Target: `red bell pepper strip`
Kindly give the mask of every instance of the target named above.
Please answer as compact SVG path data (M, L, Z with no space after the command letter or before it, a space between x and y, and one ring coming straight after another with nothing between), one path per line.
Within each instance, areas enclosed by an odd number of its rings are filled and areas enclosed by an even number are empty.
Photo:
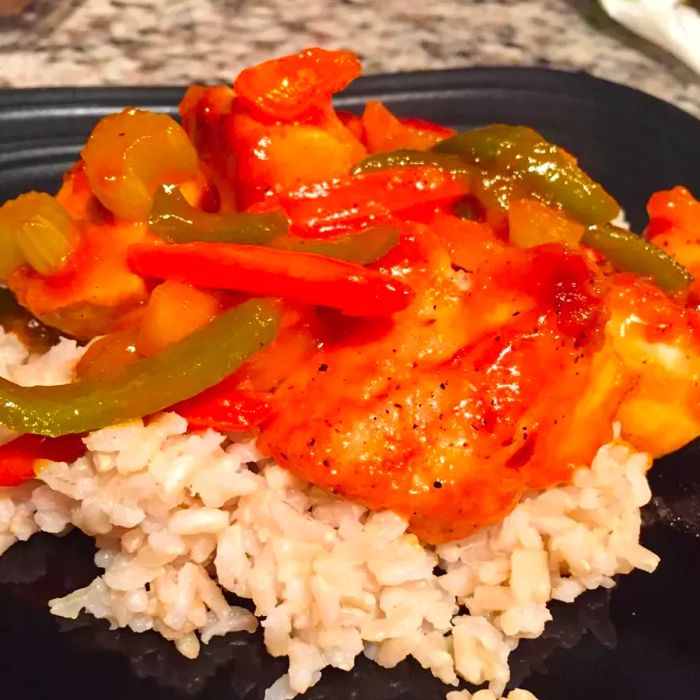
M241 71L233 86L239 100L249 109L263 117L286 122L297 120L312 108L328 100L331 95L342 89L361 74L361 65L356 55L346 50L331 51L318 48L310 48L295 54L268 61Z
M438 167L428 166L409 166L364 172L346 177L284 191L252 207L249 211L271 211L282 208L290 221L293 231L299 235L320 238L333 236L344 232L387 221L398 213L418 210L455 201L469 193L466 179Z
M204 429L209 428L224 432L247 431L259 425L271 415L273 411L270 394L266 392L238 389L235 382L230 378L196 396L178 403L169 409L184 417L191 429Z
M410 117L408 118L399 118L400 123L418 132L426 132L432 134L440 138L446 138L455 135L456 131L449 127L419 118Z
M87 451L80 435L73 434L54 438L30 434L25 434L4 445L0 446L0 487L11 487L36 477L36 464L38 460L46 460L64 462L73 462Z
M254 246L217 243L189 243L180 245L138 244L129 248L128 261L132 270L143 277L178 280L201 288L224 289L262 296L281 297L315 305L335 308L349 315L380 317L388 316L406 307L412 299L413 292L407 285L393 278L352 263L315 254Z

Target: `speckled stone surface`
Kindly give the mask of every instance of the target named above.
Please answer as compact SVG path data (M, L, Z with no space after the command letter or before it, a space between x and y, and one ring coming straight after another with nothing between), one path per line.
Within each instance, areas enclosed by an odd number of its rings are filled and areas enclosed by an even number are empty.
M309 45L352 48L363 57L366 73L480 65L536 65L585 70L602 77L634 86L670 101L700 117L700 78L676 60L611 23L592 0L378 0L34 0L29 11L17 19L0 21L0 85L15 86L121 84L180 84L195 81L229 81L242 66Z

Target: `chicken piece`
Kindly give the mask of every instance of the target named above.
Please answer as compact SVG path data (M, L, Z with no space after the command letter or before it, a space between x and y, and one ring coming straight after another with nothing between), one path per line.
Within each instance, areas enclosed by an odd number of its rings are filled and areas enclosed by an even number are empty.
M501 250L466 279L453 271L445 249L424 229L381 262L384 270L409 280L416 291L416 302L396 317L392 326L371 340L346 334L339 340L328 342L284 382L276 394L277 414L262 430L261 445L281 464L314 483L376 509L389 508L408 517L412 531L430 543L463 537L505 515L526 490L568 480L573 465L588 462L600 444L611 438L612 420L624 388L616 379L618 362L600 355L600 332L604 319L600 293L590 285L591 271L581 257L556 246L531 251ZM596 376L605 374L605 384L613 377L603 401L593 401L589 389L601 390ZM562 439L576 431L577 440ZM515 274L518 267L530 277Z
M43 322L79 339L91 339L95 336L135 327L147 297L147 289L143 279L131 272L126 261L126 252L129 245L142 241L147 235L146 224L107 224L88 226L84 229L80 245L67 269L58 274L43 276L26 266L17 269L8 279L8 286L22 306Z
M294 405L294 417L281 412L263 432L262 443L280 463L317 484L376 509L389 508L408 517L412 531L430 543L462 538L478 527L495 522L506 514L526 489L567 480L571 464L590 458L600 442L598 429L585 432L573 454L560 455L558 442L546 437L559 421L565 433L569 410L587 384L591 361L582 361L572 343L562 352L563 338L547 324L530 315L517 327L502 331L497 343L489 334L456 363L437 367L430 363L414 368L366 357L363 363L355 353L331 352L317 356L318 365L293 376L278 395L279 405ZM609 409L605 423L609 440L612 414Z
M323 341L320 349L301 361L275 394L277 413L262 429L261 445L275 460L307 480L375 509L390 508L408 518L411 530L427 542L436 543L465 537L478 528L499 521L526 492L568 482L577 466L589 464L599 446L612 438L613 422L620 420L624 437L658 456L700 435L698 313L678 305L650 282L630 274L604 278L585 258L556 244L520 250L500 242L486 226L439 215L428 231L418 226L379 266L386 272L407 280L417 293L413 305L395 316L391 326L355 332L351 323ZM456 260L470 267L468 273L451 269Z
M607 327L608 343L624 364L624 372L633 378L633 382L618 410L616 417L622 428L622 435L638 449L646 451L657 457L674 451L700 435L700 314L696 309L682 307L664 294L650 281L629 275L614 275L608 298L611 317Z
M297 54L266 62L241 72L231 89L226 87L205 88L197 86L188 90L180 108L184 126L206 165L208 173L221 194L222 209L246 208L278 190L346 175L352 166L366 155L366 150L352 131L344 125L332 107L332 96L360 74L360 64L351 52L309 49Z

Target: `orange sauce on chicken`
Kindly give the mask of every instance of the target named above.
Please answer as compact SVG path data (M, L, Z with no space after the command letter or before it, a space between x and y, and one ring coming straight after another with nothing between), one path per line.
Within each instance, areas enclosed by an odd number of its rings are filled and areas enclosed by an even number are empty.
M634 338L620 331L620 324L639 318L645 342L656 343L661 326L672 328L667 336L694 358L698 356L697 313L683 309L651 284L632 278L607 279L580 254L556 245L520 250L492 238L488 245L484 229L473 241L475 266L467 272L453 269L449 236L437 237L427 227L405 238L402 246L380 264L385 270L409 281L418 294L411 307L395 316L392 324L367 337L367 326L353 333L339 318L318 347L280 385L275 396L278 412L262 430L261 445L280 463L307 480L376 509L390 508L408 518L412 529L422 540L437 543L467 536L477 528L499 521L526 492L568 482L575 467L590 463L599 446L612 438L613 421L624 415L623 430L639 438L637 424L647 421L639 401L669 403L658 391L671 372L662 362L650 382L645 376L650 348L641 348L645 356L635 362L625 355ZM664 446L688 439L700 428L697 387L691 384L683 410L685 417L675 428L664 421ZM457 218L442 216L436 231L466 228ZM464 262L467 243L463 241L458 255ZM651 289L658 298L649 304Z

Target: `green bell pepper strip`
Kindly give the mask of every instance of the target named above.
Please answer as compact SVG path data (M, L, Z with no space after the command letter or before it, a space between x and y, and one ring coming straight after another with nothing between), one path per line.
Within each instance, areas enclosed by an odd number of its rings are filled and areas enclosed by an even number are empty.
M455 214L463 218L478 218L478 210L474 206L476 200L489 212L498 213L502 216L506 215L509 200L514 197L532 197L531 190L510 175L492 172L483 167L468 164L463 157L450 153L402 149L389 152L370 155L355 167L353 174L395 167L433 165L448 171L457 177L465 179L473 198L463 200L455 205ZM465 211L470 211L466 217L461 214Z
M333 239L308 239L300 237L284 237L270 243L271 247L300 252L313 253L362 265L370 264L382 258L399 243L400 236L399 232L395 227L388 225L377 225L360 231L340 236Z
M618 215L620 210L618 203L558 148L545 140L533 130L526 127L493 125L459 134L435 144L433 150L438 153L459 155L469 163L497 171L506 171L514 178L519 179L541 197L550 203L559 205L577 220L588 226L608 223Z
M216 384L229 375L250 356L270 343L275 336L281 312L274 300L251 299L215 318L212 322L154 356L133 363L117 371L110 378L53 386L22 387L0 378L0 424L15 431L55 437L67 434L86 432L154 413L195 395Z
M580 242L602 253L617 270L634 272L652 278L659 287L667 293L683 292L693 280L692 275L679 263L667 254L660 248L631 232L612 225L599 227L591 227L586 230Z
M433 145L432 151L438 153L458 155L470 163L481 164L489 164L503 156L505 151L515 148L522 148L534 145L543 139L538 133L529 127L494 124L489 126L458 133Z
M190 205L176 188L162 187L155 195L149 224L154 233L168 242L214 242L262 245L296 251L313 253L361 264L368 264L381 258L399 242L399 234L392 226L377 226L361 231L326 240L315 240L288 235L288 221L282 212L253 214L249 213L213 214L200 211Z
M467 164L463 158L449 153L443 153L406 149L400 149L395 151L374 154L367 157L354 167L350 174L355 175L361 173L391 168L412 166L433 165L448 171L458 176L463 175L471 179L480 175L479 169Z
M154 233L168 242L181 243L200 241L205 242L223 242L243 244L265 244L288 231L288 222L283 212L257 213L242 213L215 214L204 212L191 206L177 188L162 186L155 194L152 208L149 218L149 226Z

